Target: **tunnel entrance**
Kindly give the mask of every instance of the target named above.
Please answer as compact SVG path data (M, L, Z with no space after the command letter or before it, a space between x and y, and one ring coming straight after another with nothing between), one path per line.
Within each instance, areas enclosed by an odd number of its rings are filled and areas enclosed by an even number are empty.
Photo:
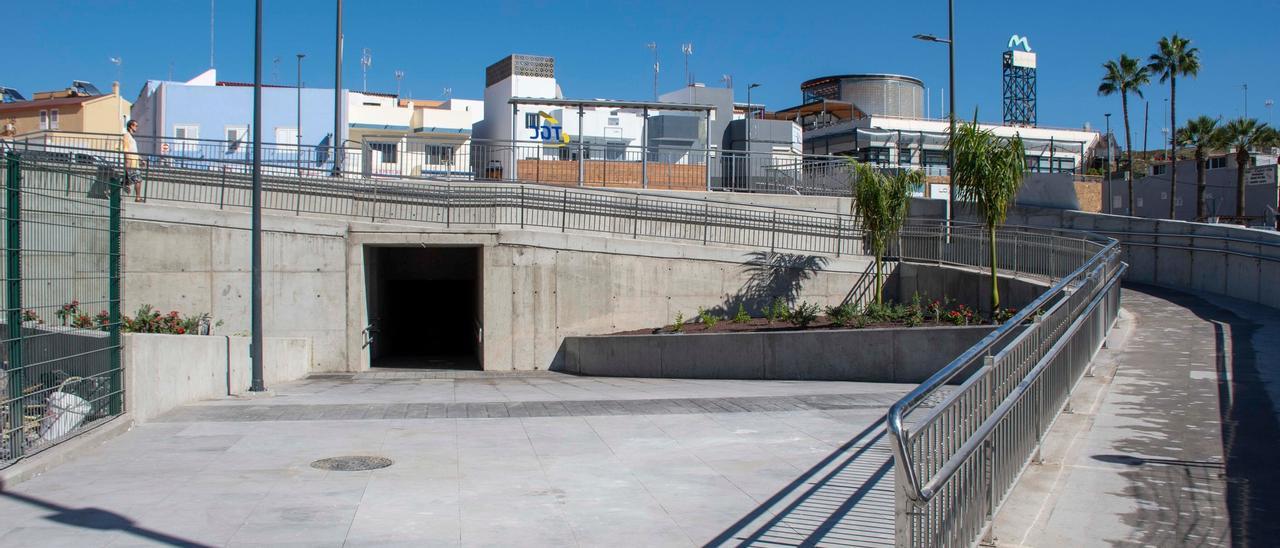
M367 341L371 367L382 368L424 368L481 369L482 299L480 268L481 247L365 247L366 300L369 323Z

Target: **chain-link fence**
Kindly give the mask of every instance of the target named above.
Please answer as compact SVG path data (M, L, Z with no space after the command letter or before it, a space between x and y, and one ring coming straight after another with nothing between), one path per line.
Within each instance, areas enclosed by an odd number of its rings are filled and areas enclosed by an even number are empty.
M3 337L0 341L0 468L47 448L99 424L123 411L120 320L121 193L119 172L107 165L90 171L52 168L47 164L36 169L18 152L4 151L0 171L4 183L3 222L0 226L0 241L4 241L2 307Z

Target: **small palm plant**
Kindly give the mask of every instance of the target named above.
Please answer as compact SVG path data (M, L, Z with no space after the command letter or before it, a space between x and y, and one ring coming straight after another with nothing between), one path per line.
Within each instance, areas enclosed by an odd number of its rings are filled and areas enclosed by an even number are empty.
M1235 148L1237 167L1237 194L1235 215L1240 218L1245 216L1245 188L1246 173L1249 167L1250 149L1275 145L1280 139L1280 135L1265 123L1261 123L1254 119L1239 118L1229 122L1222 128L1224 144Z
M1203 115L1189 121L1178 133L1180 146L1193 147L1196 164L1197 174L1196 220L1203 220L1206 216L1206 205L1205 201L1206 183L1207 153L1211 150L1220 148L1226 143L1225 134L1218 125L1218 120Z
M869 165L854 163L855 177L853 181L854 213L859 219L867 242L873 253L875 262L875 291L876 303L882 305L883 281L883 257L892 238L898 233L905 221L912 188L923 181L923 172L902 170L891 176Z
M999 310L997 264L996 228L1005 221L1009 206L1013 204L1021 184L1025 167L1025 152L1023 143L1019 135L1009 139L998 138L991 131L978 128L976 111L974 121L958 125L954 134L950 136L948 144L954 155L954 166L952 176L957 199L970 202L975 206L988 234L990 251L991 287L991 311Z

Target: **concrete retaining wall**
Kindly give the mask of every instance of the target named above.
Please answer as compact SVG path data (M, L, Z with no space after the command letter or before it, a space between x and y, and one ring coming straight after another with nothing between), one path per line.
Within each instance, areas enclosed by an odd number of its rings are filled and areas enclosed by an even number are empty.
M158 416L180 405L197 401L247 393L250 382L249 338L243 337L143 334L124 334L123 356L126 408L135 420L142 422ZM277 383L300 379L310 371L312 348L310 338L267 338L264 342L264 380L268 388Z
M1280 233L1236 226L1141 218L1045 208L1016 207L1009 214L1007 224L1074 229L1093 232L1120 240L1124 248L1123 260L1131 265L1125 275L1126 280L1182 290L1220 294L1280 309L1280 291L1276 290L1275 281L1280 279ZM1177 249L1188 245L1194 246L1196 250Z
M578 337L566 337L563 372L585 375L670 378L814 380L915 383L922 382L993 330L992 326L823 330L786 332Z
M886 281L886 298L909 304L917 293L924 299L941 300L946 297L985 313L990 313L990 276L981 270L905 262L897 265ZM1048 283L1026 279L1002 277L998 279L1001 307L1020 309L1045 292L1049 287Z

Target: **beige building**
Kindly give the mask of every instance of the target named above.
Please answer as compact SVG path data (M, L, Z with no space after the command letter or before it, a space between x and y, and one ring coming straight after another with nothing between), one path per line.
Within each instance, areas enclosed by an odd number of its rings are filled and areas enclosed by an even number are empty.
M12 125L11 135L5 137L21 138L62 133L93 133L119 135L123 130L123 119L128 115L132 104L118 95L118 84L114 85L110 94L97 93L93 86L78 82L62 90L35 93L31 100L0 104L0 127L8 129Z

